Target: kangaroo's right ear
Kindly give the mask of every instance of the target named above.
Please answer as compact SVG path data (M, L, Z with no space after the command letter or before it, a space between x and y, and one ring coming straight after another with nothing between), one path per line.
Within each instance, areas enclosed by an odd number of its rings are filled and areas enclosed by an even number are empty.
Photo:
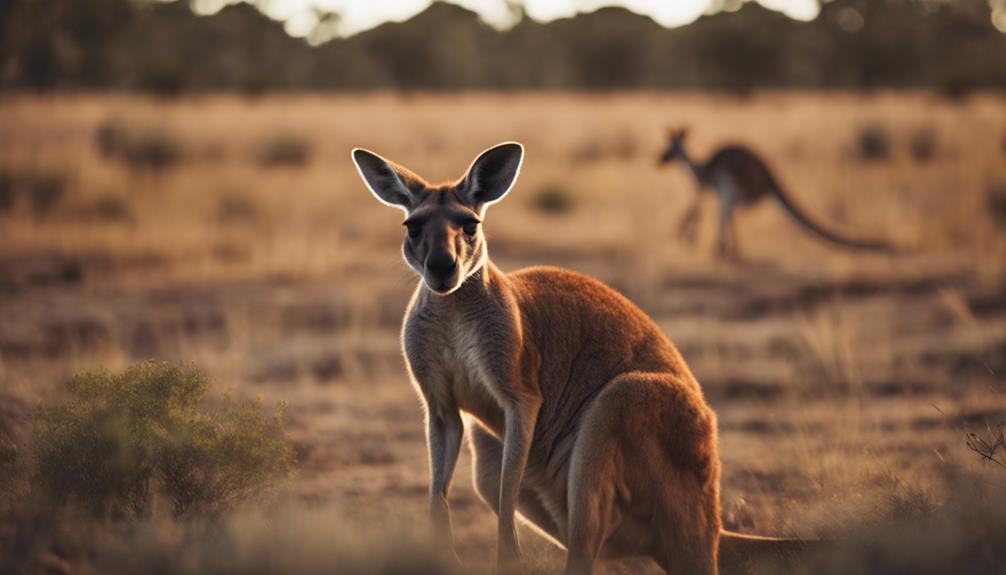
M407 212L417 204L417 190L422 187L422 180L412 172L405 168L385 159L377 154L361 148L357 148L352 151L352 158L361 177L374 196L384 204L402 209Z

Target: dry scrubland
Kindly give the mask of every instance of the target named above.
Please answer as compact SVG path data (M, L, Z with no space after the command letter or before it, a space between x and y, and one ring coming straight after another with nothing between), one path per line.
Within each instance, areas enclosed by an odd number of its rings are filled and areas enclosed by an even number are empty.
M145 357L192 360L206 368L225 390L288 402L287 424L301 467L278 501L286 510L267 527L248 520L219 546L191 545L187 568L225 571L232 559L257 570L300 570L347 560L332 544L422 523L427 485L421 410L403 372L396 342L400 316L415 281L398 256L401 215L371 199L350 165L350 147L369 147L434 180L458 177L478 151L501 140L520 140L528 152L516 190L490 212L486 225L492 256L506 270L530 264L559 264L595 275L624 292L654 317L687 358L720 418L725 523L736 530L807 535L852 532L862 553L843 552L840 572L867 555L875 567L891 556L938 572L955 553L974 559L1006 523L983 491L1000 491L1006 470L983 462L966 447L962 428L989 436L1006 410L1006 99L988 94L955 103L925 95L765 94L743 100L703 95L509 95L205 98L159 101L124 96L6 97L0 105L0 433L21 445L28 430L27 411L40 400L58 398L70 373L101 365L118 368ZM706 203L699 246L681 245L673 231L694 190L680 167L659 170L655 163L668 124L692 126L691 148L700 158L725 141L747 143L766 156L796 200L820 220L851 235L884 237L911 250L899 256L853 254L821 244L803 233L769 202L740 216L741 264L713 260L713 202ZM460 555L470 565L485 566L495 547L494 519L472 492L464 454L452 496ZM169 565L186 538L170 523L131 532L107 546L119 566ZM526 530L527 562L539 572L558 564L562 555ZM89 556L80 543L55 554L69 560Z

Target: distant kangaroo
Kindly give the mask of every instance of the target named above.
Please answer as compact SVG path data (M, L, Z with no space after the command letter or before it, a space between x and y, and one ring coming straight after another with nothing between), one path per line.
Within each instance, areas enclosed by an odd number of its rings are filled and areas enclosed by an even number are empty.
M849 248L867 250L892 250L891 246L883 242L848 239L825 229L803 213L783 190L764 161L752 151L742 146L728 146L720 149L704 164L697 164L685 150L684 143L687 133L684 128L669 131L667 147L660 157L659 164L666 164L680 159L695 179L699 192L679 224L679 236L694 243L702 191L707 188L713 190L719 198L720 208L718 243L718 254L722 257L736 257L738 253L737 242L733 221L735 208L753 205L767 195L777 199L787 214L807 230L829 241Z
M448 494L467 421L476 492L498 515L498 567L505 572L520 570L515 516L516 511L567 549L566 574L589 574L598 559L648 555L669 573L716 574L719 543L724 542L724 556L739 557L755 548L786 549L800 542L743 536L721 531L719 496L720 469L715 416L681 355L651 319L619 293L589 277L558 268L534 267L506 275L490 262L482 222L488 207L502 199L516 182L524 151L518 143L503 143L480 154L460 180L433 186L405 168L361 148L351 153L362 179L379 201L405 211L404 259L421 277L405 315L401 337L408 374L425 404L431 476L430 511L438 541L453 553Z

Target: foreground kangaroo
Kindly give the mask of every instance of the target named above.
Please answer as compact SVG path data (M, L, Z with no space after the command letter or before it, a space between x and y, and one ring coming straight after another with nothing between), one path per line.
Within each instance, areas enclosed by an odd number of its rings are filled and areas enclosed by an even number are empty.
M712 189L718 197L720 206L718 241L718 254L722 257L733 257L738 255L737 242L733 222L735 208L754 205L765 196L771 196L778 200L787 214L805 229L833 243L854 249L873 250L891 250L890 246L884 242L858 240L846 238L827 230L804 214L784 192L764 161L753 152L743 146L728 146L720 149L704 164L697 164L685 150L684 143L687 133L685 129L671 130L668 136L668 145L659 160L662 165L680 159L695 179L699 191L679 225L679 236L691 242L695 239L702 189Z
M468 414L475 486L481 498L498 514L499 567L507 571L519 569L516 511L567 548L568 574L589 574L598 559L649 555L669 573L716 573L718 543L730 540L741 553L754 544L784 542L721 532L716 419L682 357L651 319L619 293L588 277L558 268L536 267L506 275L490 262L482 222L487 208L510 192L522 164L523 147L506 142L481 153L460 181L432 186L408 170L364 149L351 153L364 182L380 201L405 211L404 260L422 277L409 305L401 336L411 381L425 401L431 474L430 509L439 540L452 550L447 496L465 428L461 413Z

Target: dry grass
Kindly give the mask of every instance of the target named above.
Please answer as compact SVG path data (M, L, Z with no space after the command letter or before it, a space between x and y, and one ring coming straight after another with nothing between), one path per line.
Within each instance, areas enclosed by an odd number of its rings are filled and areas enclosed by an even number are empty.
M400 214L376 203L358 180L347 153L354 145L373 149L437 181L457 177L478 151L501 140L525 142L528 155L518 188L487 217L491 251L504 270L535 263L563 265L601 277L642 305L680 347L719 415L724 475L724 517L730 528L775 533L825 534L945 507L957 479L999 472L968 450L962 430L992 430L1006 411L1006 233L993 192L1003 181L1001 140L1006 111L1002 97L982 94L957 105L924 94L860 96L783 93L737 99L701 94L366 96L205 97L168 102L123 96L8 97L0 101L0 167L8 173L61 174L65 194L42 215L21 204L0 216L0 435L23 440L27 410L36 400L57 394L70 372L103 365L113 369L147 357L196 361L240 394L284 400L302 468L289 497L337 516L325 520L352 525L423 521L427 483L421 412L402 370L396 331L414 279L399 260ZM699 247L676 243L673 226L694 193L684 170L655 167L667 125L691 125L692 149L700 158L727 141L746 143L763 153L794 197L819 219L851 234L884 237L913 250L897 257L843 252L810 239L769 203L741 215L739 231L745 263L731 266L712 259L712 204L707 201ZM154 171L101 155L99 132L111 120L142 134L167 133L180 148L177 160ZM494 549L494 521L472 492L464 455L453 499L461 558L476 565ZM307 155L274 169L261 154L290 135ZM523 534L535 569L547 572L562 556L528 531ZM882 129L889 146L887 159L862 160L862 126ZM543 212L532 197L544 189L558 189L574 209Z

